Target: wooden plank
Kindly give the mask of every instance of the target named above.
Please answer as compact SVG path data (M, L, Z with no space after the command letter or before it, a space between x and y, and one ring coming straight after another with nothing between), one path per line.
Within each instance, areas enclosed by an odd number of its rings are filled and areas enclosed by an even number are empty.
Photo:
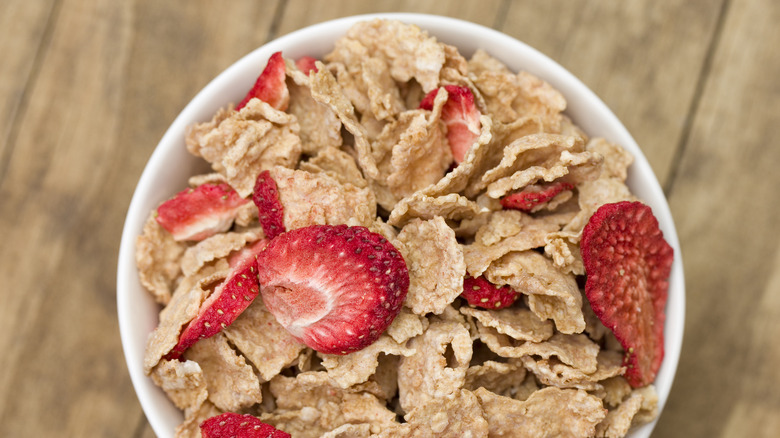
M0 333L13 333L0 339L0 436L133 436L143 415L127 375L118 335L115 305L115 263L124 216L134 186L148 157L167 126L184 105L215 74L267 38L272 18L264 15L265 9L278 3L232 2L230 8L214 8L210 1L167 3L144 1L73 0L63 2L52 26L50 43L42 49L40 70L26 92L29 96L24 117L16 121L18 131L0 188L0 226L9 232L0 250L0 273L9 286L0 309Z
M672 396L659 424L658 436L776 436L780 409L780 376L776 365L780 355L780 297L779 205L777 191L780 175L777 171L780 154L776 139L780 137L780 89L776 83L780 73L780 58L776 55L780 32L776 24L780 16L780 4L772 0L752 0L730 3L689 139L685 147L677 177L670 193L670 201L682 243L687 285L687 319L684 346Z
M306 26L328 20L346 16L382 12L406 12L436 14L463 19L487 26L492 26L498 18L502 3L502 0L492 0L459 2L453 2L438 0L381 0L368 2L363 0L342 0L322 2L313 2L306 0L289 0L286 6L276 35L282 35Z
M10 0L0 3L0 52L2 59L0 66L0 179L4 171L4 163L10 151L8 144L14 121L17 116L24 97L24 91L34 72L39 49L45 37L46 26L53 9L52 1L42 1L32 2L25 0Z
M584 2L561 0L519 0L512 2L506 14L506 20L500 30L533 46L563 65L595 92L618 116L640 145L662 184L666 181L683 131L705 57L717 23L722 0L701 0L686 2L674 0L652 1L622 1L600 0Z

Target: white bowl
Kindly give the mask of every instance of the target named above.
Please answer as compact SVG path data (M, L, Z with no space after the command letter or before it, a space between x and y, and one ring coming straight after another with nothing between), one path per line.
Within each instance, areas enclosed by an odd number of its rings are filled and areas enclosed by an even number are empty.
M189 154L184 146L185 128L194 123L210 120L214 113L229 102L238 102L255 81L258 70L273 52L282 50L287 58L322 55L330 51L335 41L355 22L377 18L388 18L416 24L443 42L456 46L467 57L477 49L482 48L501 60L513 71L525 70L545 80L562 92L568 102L567 114L591 136L600 136L623 146L634 155L635 160L629 172L628 184L633 192L653 209L667 240L674 249L675 258L671 273L665 332L665 357L655 383L659 396L659 409L663 407L668 397L678 362L683 337L685 296L680 246L670 211L662 190L647 160L627 130L605 104L579 80L557 63L529 46L500 32L472 23L446 17L417 14L393 13L355 16L330 21L308 27L281 37L255 50L232 65L207 85L184 109L174 121L161 140L146 166L133 196L125 222L118 261L117 290L118 314L121 337L130 375L142 407L155 433L162 438L172 437L174 429L184 419L180 412L143 372L142 362L147 337L157 324L159 307L139 283L134 255L135 242L150 211L161 202L184 187L188 177L203 167L202 161ZM630 436L635 438L650 436L654 422L635 429Z

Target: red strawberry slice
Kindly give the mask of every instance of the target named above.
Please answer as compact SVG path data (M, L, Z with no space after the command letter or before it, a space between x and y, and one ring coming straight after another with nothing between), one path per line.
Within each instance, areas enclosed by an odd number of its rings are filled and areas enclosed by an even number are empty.
M400 252L381 235L362 227L349 227L345 225L314 225L289 231L274 238L258 257L259 277L264 304L282 325L299 341L320 352L328 354L345 354L362 349L375 341L399 313L409 287L409 277L406 264Z
M174 239L178 241L187 240L199 241L230 228L240 208L249 201L243 198L227 184L223 183L215 184L206 183L201 185L194 189L186 189L176 194L173 198L166 201L158 207L156 219L159 224L171 233Z
M574 186L570 183L557 181L549 184L536 184L527 186L520 191L501 198L500 203L506 209L515 209L530 212L536 207L549 201L565 190L570 190Z
M276 182L272 178L269 171L265 170L258 175L254 189L252 199L258 209L258 215L259 221L267 238L272 239L281 233L285 232L285 228L283 219L284 209L279 198L278 189Z
M312 72L317 72L318 70L316 66L316 59L310 56L303 56L295 62L297 68L304 73L308 74Z
M244 98L236 107L237 111L242 109L252 98L258 98L267 103L277 110L284 111L287 109L289 102L289 91L285 82L286 78L286 67L281 52L275 52L269 59L266 66L257 79L253 87Z
M253 301L259 293L259 286L257 280L257 268L256 255L262 251L267 244L267 240L260 240L231 255L228 260L232 269L228 277L216 287L214 291L201 305L198 314L181 333L177 345L164 357L169 360L179 359L184 352L199 340L213 336L231 324Z
M508 286L499 287L491 283L483 276L476 278L468 276L464 278L463 291L461 295L472 306L490 309L499 309L511 306L518 298L519 294Z
M203 421L200 425L201 434L203 438L291 438L290 434L279 430L268 424L262 422L256 417L249 414L223 413Z
M634 387L646 386L654 380L664 355L664 326L669 276L673 259L673 250L665 240L650 207L639 202L624 201L601 206L592 216L582 231L581 252L587 276L585 287L585 292L593 310L605 326L612 330L626 352L624 359L627 381Z
M443 108L441 117L448 129L447 137L455 162L459 164L464 160L466 154L481 132L480 113L476 107L473 94L469 88L464 86L446 85L444 87L448 94L448 98ZM420 109L432 110L438 88L429 92L420 103Z

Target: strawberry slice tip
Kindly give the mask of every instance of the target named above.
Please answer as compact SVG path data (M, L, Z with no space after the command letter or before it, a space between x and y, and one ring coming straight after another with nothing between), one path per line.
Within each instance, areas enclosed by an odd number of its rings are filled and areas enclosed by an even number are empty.
M304 56L300 58L295 62L297 68L304 73L309 74L313 72L316 73L318 70L316 64L317 59L310 56Z
M465 298L469 305L489 309L499 309L511 306L518 298L519 294L508 286L504 286L500 287L488 281L484 276L476 277L477 278L468 276L464 278L463 291L460 297Z
M560 181L547 184L536 184L527 186L520 191L506 196L500 199L501 205L506 209L515 209L529 212L535 209L536 207L548 202L565 190L569 190L574 187L571 183Z
M253 192L252 199L258 210L258 218L267 239L272 239L285 231L284 220L284 209L279 198L278 190L278 186L271 176L269 171L265 170L258 175Z
M673 250L664 238L650 207L640 202L622 201L601 206L591 217L583 230L580 246L587 277L585 287L585 293L595 314L607 328L611 329L625 350L624 365L627 369L625 376L632 387L643 387L653 382L662 362L664 354L664 334L665 308L668 291L668 280L673 260Z
M481 132L480 113L475 104L473 92L466 86L447 85L443 87L448 94L447 101L442 109L441 119L447 125L447 138L455 161L458 165L464 160L467 152ZM425 96L419 105L420 109L432 110L435 97L440 89L434 89Z
M269 59L264 69L258 77L254 85L240 103L235 107L236 111L240 110L253 98L258 98L267 103L277 110L285 111L289 104L289 91L285 82L286 78L286 66L281 52L275 52Z
M399 313L409 287L409 276L406 264L400 252L381 235L362 227L349 227L345 225L315 225L288 231L274 238L258 256L259 271L258 276L265 306L296 339L321 353L342 355L365 348L379 337Z
M291 438L290 434L279 430L268 424L261 422L260 419L249 414L242 414L228 412L207 419L200 424L201 434L203 438Z
M171 360L179 359L185 351L199 340L213 336L228 326L252 303L259 293L256 256L267 244L267 240L259 240L239 251L233 253L228 259L231 270L227 278L215 288L211 294L201 305L197 315L186 327L182 332L176 345L164 358Z
M162 227L170 232L175 240L180 241L188 240L199 241L230 228L240 208L250 200L243 198L227 184L223 183L215 184L207 183L192 189L186 189L178 193L172 198L162 203L157 209L156 220Z

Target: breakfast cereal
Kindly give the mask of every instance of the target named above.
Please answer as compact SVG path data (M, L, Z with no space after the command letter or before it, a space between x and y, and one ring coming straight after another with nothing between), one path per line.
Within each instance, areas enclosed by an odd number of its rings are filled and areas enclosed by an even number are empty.
M151 214L136 242L140 281L163 307L147 345L143 369L185 415L175 437L187 438L248 425L292 437L626 436L633 426L654 420L658 402L652 382L663 353L656 331L634 336L625 331L626 320L651 325L663 320L664 293L642 289L645 264L626 276L639 279L620 294L633 304L637 294L657 293L637 304L647 315L616 316L606 311L611 298L600 295L612 284L610 275L596 286L586 282L594 271L607 269L598 259L602 241L591 219L624 223L635 210L644 212L624 182L633 157L620 147L601 138L590 138L565 115L566 99L557 89L527 72L512 72L484 47L467 58L418 27L391 20L370 20L353 25L322 59L288 59L277 52L238 108L227 103L211 119L190 127L185 140L188 151L210 163L213 173L192 176L186 189L161 207L176 210L192 192L221 193L215 201L204 195L201 216L178 227L179 216ZM663 247L660 273L671 260ZM229 202L219 210L203 204ZM487 292L506 294L490 302Z

